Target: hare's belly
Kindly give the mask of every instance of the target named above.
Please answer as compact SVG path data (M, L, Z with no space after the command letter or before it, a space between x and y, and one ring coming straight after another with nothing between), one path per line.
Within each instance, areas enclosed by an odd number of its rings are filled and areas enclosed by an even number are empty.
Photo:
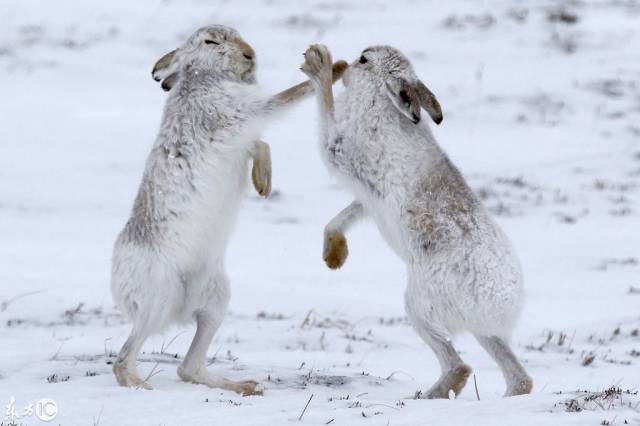
M403 260L407 260L409 254L407 245L403 237L404 233L401 227L401 221L398 215L384 203L384 200L380 200L369 197L367 201L363 201L365 209L372 217L383 238L394 252Z
M223 257L225 249L237 219L242 199L245 194L248 175L245 167L239 167L234 170L217 170L218 173L204 173L195 183L197 189L195 194L185 204L184 208L186 214L179 219L180 243L191 252L191 256L203 256L207 258Z

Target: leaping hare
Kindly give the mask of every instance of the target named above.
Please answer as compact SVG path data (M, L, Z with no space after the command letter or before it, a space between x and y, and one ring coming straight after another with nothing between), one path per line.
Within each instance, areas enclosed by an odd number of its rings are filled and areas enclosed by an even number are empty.
M331 55L325 46L315 44L306 51L302 71L309 76L315 88L320 110L322 153L328 167L354 194L355 200L327 224L324 235L324 261L333 269L341 267L348 254L344 233L362 216L371 215L386 241L407 264L408 282L405 294L406 311L415 330L436 354L443 371L439 379L427 392L416 394L423 398L447 398L451 390L458 396L472 370L463 362L451 343L451 336L462 330L470 331L501 368L507 384L506 396L530 393L533 382L506 343L521 311L524 296L520 265L505 235L493 221L434 138L427 124L421 120L420 107L424 108L436 124L442 121L441 107L435 97L417 77L410 63L401 52L389 46L376 46L365 49L359 59L353 62L343 76L346 92L334 103L331 85Z
M200 28L179 48L162 57L154 67L153 76L170 93L165 107L160 130L149 156L130 219L118 237L113 250L111 285L114 299L119 307L133 321L133 329L112 368L120 385L151 388L136 372L136 357L149 334L162 332L171 324L197 320L197 331L178 373L182 380L249 394L260 392L255 381L234 382L210 373L206 369L207 350L225 314L230 294L228 279L224 267L224 254L247 183L247 162L253 158L253 182L258 192L266 198L271 190L271 165L268 145L258 140L261 131L267 121L286 106L312 93L313 88L307 81L271 97L260 96L255 80L256 61L254 51L234 29L218 25ZM337 79L347 66L343 60L335 66Z

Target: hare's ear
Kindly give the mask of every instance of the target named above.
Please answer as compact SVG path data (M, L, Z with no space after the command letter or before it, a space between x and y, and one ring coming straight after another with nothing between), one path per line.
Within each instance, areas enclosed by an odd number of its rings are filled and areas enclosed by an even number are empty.
M443 115L441 107L438 101L433 93L418 79L416 86L416 92L422 106L428 113L432 119L436 124L440 124L443 119Z
M177 81L179 77L179 72L173 72L175 73L171 74L164 79L161 84L161 88L165 91L170 91Z
M178 51L177 49L166 54L159 59L154 66L152 72L152 76L155 81L159 81L164 80L161 87L165 90L170 90L177 79Z
M415 124L419 123L420 119L420 102L416 91L404 78L396 78L386 82L387 93L391 101L398 111L411 120Z

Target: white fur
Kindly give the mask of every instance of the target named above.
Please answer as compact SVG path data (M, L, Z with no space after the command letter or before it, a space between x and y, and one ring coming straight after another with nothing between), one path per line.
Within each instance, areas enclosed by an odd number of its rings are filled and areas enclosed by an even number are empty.
M133 321L133 330L114 364L114 371L120 385L151 388L136 372L135 359L146 337L163 331L172 324L196 320L198 327L194 340L178 372L183 380L249 393L256 393L256 382L235 383L206 372L206 351L225 314L230 296L229 284L224 267L224 255L247 184L248 160L262 155L256 141L269 116L283 104L260 95L253 75L254 63L246 55L250 48L239 37L235 30L220 26L201 28L177 52L172 62L154 71L154 77L160 80L172 74L177 75L166 103L160 130L149 156L131 217L117 239L113 252L111 289L117 305ZM204 43L209 39L217 40L220 44Z
M326 165L353 194L356 200L326 226L325 237L346 231L356 219L365 214L371 216L388 244L406 264L408 279L405 295L406 311L418 334L434 349L443 369L443 376L425 396L447 398L450 388L459 392L470 371L462 362L450 343L451 335L463 330L471 331L484 345L486 339L497 339L499 349L489 348L497 356L509 385L508 394L517 393L531 384L530 380L508 349L510 359L505 360L504 348L523 306L524 297L520 265L506 237L469 188L461 175L436 142L425 120L414 125L406 111L398 111L402 103L389 97L389 80L402 78L415 84L418 80L410 64L399 51L385 46L365 49L366 62L355 61L344 74L345 93L336 99L334 112L329 97L320 94L326 86L326 66L314 76L314 61L330 62L327 49L317 45L308 51L303 69L316 85L323 121L321 149Z
M252 145L259 135L261 123L250 122L254 118L238 111L235 106L252 95L241 88L225 82L208 88L213 98L217 90L225 93L227 102L215 105L216 117L233 117L226 128L211 132L204 119L201 126L184 123L185 116L189 117L189 108L207 115L206 109L214 109L204 98L182 93L180 85L169 96L160 133L148 158L141 188L153 206L144 218L132 218L118 238L114 247L112 288L115 301L131 319L137 322L149 322L146 326L155 332L162 332L169 324L193 319L194 312L208 307L210 298L219 298L221 293L229 293L227 288L216 286L211 288L207 281L219 276L224 277L224 253L247 185L248 167ZM134 226L140 228L144 235L142 239L135 238ZM189 140L175 133L193 132ZM201 118L190 116L195 123ZM179 155L171 150L183 150ZM223 305L215 309L226 309Z
M352 82L353 87L336 100L336 133L342 136L342 147L336 155L332 155L332 145L323 149L325 163L364 206L365 211L372 217L388 244L407 264L409 280L406 297L409 314L430 322L443 333L454 333L463 329L476 333L509 337L523 305L522 276L518 262L507 239L465 184L464 200L454 201L473 204L475 224L468 223L469 233L464 233L454 219L448 217L446 211L438 212L438 205L426 206L417 187L425 179L437 179L438 175L452 172L449 160L437 144L424 120L415 125L388 107L380 87L365 82ZM422 207L431 214L438 233L446 238L437 242L437 236L431 239L432 250L421 246L424 235L417 235L411 223L413 219L406 209ZM460 196L458 194L442 194L433 197L447 198ZM379 101L371 107L371 102L375 97Z

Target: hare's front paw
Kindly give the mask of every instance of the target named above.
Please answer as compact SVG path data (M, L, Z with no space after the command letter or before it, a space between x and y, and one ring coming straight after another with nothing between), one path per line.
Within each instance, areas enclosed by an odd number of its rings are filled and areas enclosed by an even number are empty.
M265 142L257 139L254 143L252 151L253 160L252 175L252 182L258 194L266 198L270 195L272 186L272 165L269 145Z
M266 198L270 195L272 187L272 171L270 159L257 159L253 161L252 176L252 180L254 187L260 196Z
M338 60L333 64L332 71L332 76L333 82L335 82L342 78L343 74L347 70L348 66L347 62L343 60Z
M311 45L304 54L305 61L300 69L311 78L318 78L331 81L332 77L332 57L327 47L323 45L318 44L316 45Z
M323 258L328 267L332 269L338 269L343 265L348 255L348 248L346 239L343 233L335 230L325 233L323 254Z

